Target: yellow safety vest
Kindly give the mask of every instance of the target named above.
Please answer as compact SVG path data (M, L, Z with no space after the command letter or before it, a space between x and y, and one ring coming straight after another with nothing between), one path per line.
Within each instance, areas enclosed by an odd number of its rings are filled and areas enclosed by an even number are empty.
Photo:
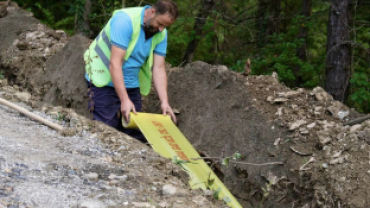
M87 74L94 85L98 87L103 87L107 85L112 81L109 70L109 66L111 53L110 30L110 26L111 18L107 24L91 44L84 54L85 65L85 69ZM165 28L162 32L158 32L153 36L151 49L147 61L143 65L139 73L140 91L143 96L149 94L151 87L152 74L153 58L153 52L157 44L159 44L165 37L167 32ZM142 12L144 12L143 7L135 7L131 8L128 8L117 10L113 13L113 16L120 11L124 12L130 16L132 22L133 32L132 37L129 43L124 59L127 61L133 51L139 37L141 26L141 20Z

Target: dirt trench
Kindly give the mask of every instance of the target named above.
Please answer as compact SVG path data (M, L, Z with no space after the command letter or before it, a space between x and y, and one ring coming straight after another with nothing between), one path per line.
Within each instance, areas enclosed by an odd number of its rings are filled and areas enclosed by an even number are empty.
M304 89L290 89L279 83L277 73L270 76L245 76L232 72L224 66L216 66L196 61L183 68L168 68L169 82L168 89L171 106L179 111L179 128L197 149L212 157L226 158L238 151L244 157L236 161L253 164L231 164L224 166L217 162L224 174L223 181L244 207L367 207L370 203L367 197L369 190L369 166L370 120L350 127L343 124L347 120L361 116L357 112L334 100L320 86L312 90ZM87 89L83 77L84 71L82 55L90 41L80 36L69 37L62 31L54 31L39 23L26 12L14 9L5 17L0 19L0 26L7 29L0 32L1 42L0 59L0 70L6 78L0 84L5 87L12 87L31 95L24 101L35 108L42 107L45 103L73 109L80 114L89 117L86 106L87 99L86 94ZM148 97L144 98L144 108L146 112L159 112L159 100L153 91ZM281 162L285 165L272 164L259 166L254 164ZM5 92L4 97L12 98ZM71 122L67 117L65 122Z

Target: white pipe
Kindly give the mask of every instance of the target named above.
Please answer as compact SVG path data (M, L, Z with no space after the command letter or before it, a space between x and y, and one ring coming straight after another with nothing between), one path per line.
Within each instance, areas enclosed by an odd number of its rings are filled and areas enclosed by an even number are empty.
M49 121L27 110L26 109L12 103L8 101L1 98L0 99L0 104L2 104L9 107L14 109L27 116L32 119L42 123L56 130L61 131L63 130L63 127L59 125Z

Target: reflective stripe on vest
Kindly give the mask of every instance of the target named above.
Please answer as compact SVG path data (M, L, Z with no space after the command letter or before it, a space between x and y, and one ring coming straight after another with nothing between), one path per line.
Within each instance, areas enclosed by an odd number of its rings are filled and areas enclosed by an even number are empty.
M85 68L90 80L94 85L98 87L102 87L108 85L111 81L109 69L111 50L112 45L110 41L110 26L111 18L107 24L91 44L88 50L85 52L84 57L86 66ZM140 88L141 94L146 95L150 92L152 75L153 57L153 52L157 44L159 44L165 38L166 34L166 29L154 35L152 39L152 45L150 51L149 56L146 62L142 66L139 75ZM141 28L141 12L144 12L142 7L135 7L131 8L118 10L113 13L113 16L120 11L124 12L130 16L132 23L133 28L133 32L132 37L129 43L124 59L127 61L133 51L139 37L140 32Z
M109 69L109 64L110 60L109 59L104 53L99 45L97 44L94 48L95 51L102 61L104 63L105 67ZM109 38L104 30L96 37L95 41L98 41L101 36L104 41L104 42L108 47L111 52L112 43L111 45ZM102 36L101 35L103 32L103 35Z

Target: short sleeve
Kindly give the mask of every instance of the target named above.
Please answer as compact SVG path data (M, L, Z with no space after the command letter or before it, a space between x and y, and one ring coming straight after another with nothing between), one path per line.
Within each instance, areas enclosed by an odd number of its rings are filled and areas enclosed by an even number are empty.
M126 50L128 46L132 36L133 31L132 26L131 18L126 13L122 12L119 12L113 16L110 25L110 36L112 45L114 45L119 48Z
M158 44L154 50L154 53L161 56L166 57L167 41L167 31L165 37L159 44Z

